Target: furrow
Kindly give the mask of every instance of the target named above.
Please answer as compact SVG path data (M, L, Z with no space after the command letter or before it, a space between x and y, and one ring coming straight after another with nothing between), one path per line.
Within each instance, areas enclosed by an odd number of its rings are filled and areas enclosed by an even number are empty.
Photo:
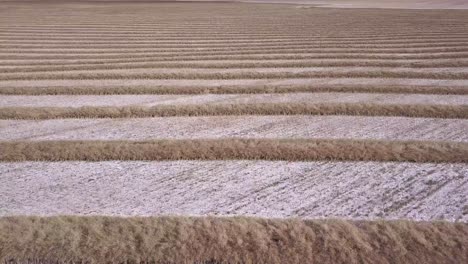
M404 117L376 117L354 116L312 116L297 115L293 116L232 116L228 118L224 116L192 117L164 117L131 119L65 119L43 120L0 120L0 141L17 140L140 140L167 139L240 138L300 138L361 139L394 140L420 140L468 142L468 135L462 131L468 131L468 121L464 119L410 118Z
M107 106L111 107L128 106L144 106L148 107L165 105L177 107L179 105L202 105L264 104L273 103L296 104L332 103L337 104L345 103L358 104L373 104L386 105L391 104L410 105L425 105L468 106L468 95L442 95L420 94L400 94L358 93L283 93L281 94L208 94L182 95L174 94L152 95L58 95L52 96L48 95L38 96L6 95L0 96L0 107L66 107L70 108L77 107L100 107Z
M74 87L95 87L99 86L104 89L115 87L152 87L149 89L157 89L167 87L207 87L211 89L223 87L243 87L247 88L252 87L275 87L279 86L283 87L300 86L319 86L323 85L330 86L393 86L428 86L439 87L444 90L448 87L459 89L467 88L466 80L419 79L397 78L298 78L300 79L289 78L287 79L233 79L229 80L175 79L161 79L157 80L153 79L126 79L114 80L110 79L102 80L26 80L0 81L0 88L15 89L32 89L46 87L53 89L56 87L67 87L67 89Z
M248 71L240 69L227 69L223 70L203 69L194 69L182 71L175 69L140 69L96 71L47 72L23 73L5 73L0 75L0 81L25 80L103 80L112 79L116 80L135 79L185 79L218 80L241 79L256 79L323 78L396 78L419 79L463 80L468 80L468 73L466 68L433 68L429 69L399 68L393 69L373 67L355 67L351 70L344 68L337 68L329 67L327 68L310 68L258 68L253 71Z

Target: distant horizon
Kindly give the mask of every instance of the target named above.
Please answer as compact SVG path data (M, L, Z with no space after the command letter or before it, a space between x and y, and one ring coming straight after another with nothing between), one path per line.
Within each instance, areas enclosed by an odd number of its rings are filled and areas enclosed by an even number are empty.
M287 4L312 6L316 7L339 8L367 8L390 9L468 9L468 1L462 0L447 0L443 1L431 0L433 1L415 0L406 1L404 0L393 0L387 1L379 0L375 1L369 0L0 0L0 2L9 2L13 3L24 2L72 2L106 2L111 3L116 2L153 3L188 2L198 2L202 3L217 2L222 2L227 3L232 2L255 3Z

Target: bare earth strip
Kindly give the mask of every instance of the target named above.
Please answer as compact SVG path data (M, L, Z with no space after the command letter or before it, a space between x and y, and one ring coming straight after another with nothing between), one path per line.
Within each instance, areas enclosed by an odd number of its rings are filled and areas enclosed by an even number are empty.
M126 140L174 139L219 138L230 138L234 137L247 138L331 138L405 140L430 140L468 142L468 120L462 119L409 118L401 117L373 117L351 116L231 116L227 119L224 115L214 117L170 117L131 119L73 119L35 120L0 120L0 140Z
M309 218L334 217L358 219L398 219L468 221L468 166L464 164L426 164L375 162L319 162L245 161L184 161L136 162L100 162L96 163L76 162L40 162L0 163L2 177L0 186L2 215L33 214L42 215L71 214L86 215L164 215L173 214L196 215L246 215L266 217L302 217Z
M138 106L181 105L194 104L199 105L204 104L248 104L253 103L257 104L268 103L355 103L382 104L403 104L411 105L426 104L449 105L468 105L468 95L436 95L414 94L389 94L367 93L293 93L289 94L212 94L190 95L86 95L29 96L0 95L0 107L73 107L96 106Z
M226 80L147 80L149 79L125 80L30 80L0 81L0 89L9 88L23 88L34 89L44 87L84 87L100 87L103 89L114 86L118 86L133 87L137 86L152 87L210 87L241 86L245 87L254 86L272 87L279 86L293 86L302 85L306 86L310 85L317 86L321 85L336 86L346 86L350 85L355 86L417 86L440 86L442 90L446 87L455 87L468 89L468 80L462 80L411 79L395 78L304 78L298 79L296 78L290 78L286 79L248 79Z

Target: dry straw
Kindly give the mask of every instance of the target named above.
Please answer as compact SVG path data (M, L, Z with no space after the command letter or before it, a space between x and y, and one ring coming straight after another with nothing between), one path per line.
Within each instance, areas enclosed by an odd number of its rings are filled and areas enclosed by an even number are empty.
M230 218L204 217L133 217L127 218L105 217L74 217L70 216L50 217L19 217L0 217L0 260L9 263L155 263L267 263L271 264L340 263L468 263L468 225L464 223L396 221L355 221L333 220L266 219L238 217Z
M447 94L468 95L468 88L461 86L425 86L393 85L389 86L381 85L322 85L318 86L310 85L232 85L230 86L132 86L63 86L7 87L0 87L0 95L102 95L125 94L241 94L306 93L336 92L347 93L388 93L411 94Z
M253 71L200 73L195 72L151 73L122 73L86 71L82 72L53 72L31 73L7 73L0 75L0 80L4 81L21 80L101 80L114 79L118 80L137 79L163 80L169 79L210 80L226 80L249 79L286 79L317 78L391 78L414 79L432 79L455 80L468 80L468 73L464 72L414 72L403 70L398 71L372 70L367 71L357 70L349 70L340 72L329 70L328 71L310 72L257 72Z
M278 160L301 161L324 160L373 161L443 162L468 162L468 143L454 142L409 141L362 140L340 139L244 139L228 138L226 139L151 140L147 141L6 141L0 142L0 161L52 161L75 160L94 161L117 160L232 160L236 159L253 160Z
M8 107L0 108L0 119L43 119L66 118L127 118L150 117L181 116L210 116L233 115L339 115L362 116L396 116L415 117L438 118L460 118L464 119L468 118L468 106L464 105L406 105L351 103L334 103L318 104L296 103L261 103L259 104L218 104L204 105L200 104L188 105L162 105L151 107L127 106L129 107L84 107Z

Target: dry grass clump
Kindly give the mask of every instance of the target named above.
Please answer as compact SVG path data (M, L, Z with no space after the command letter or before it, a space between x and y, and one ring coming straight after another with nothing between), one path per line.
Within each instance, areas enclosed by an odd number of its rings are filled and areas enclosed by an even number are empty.
M332 103L318 104L296 103L262 103L258 104L227 104L161 105L150 107L140 107L136 106L120 107L24 107L6 107L0 108L0 119L44 119L67 118L127 118L150 117L185 116L209 116L232 115L322 115L391 116L420 117L433 118L460 118L464 119L468 118L468 106L464 105L407 105L352 103Z
M117 160L237 160L279 160L302 161L325 160L372 161L444 162L468 162L468 143L456 142L407 141L367 140L337 139L246 139L226 138L224 139L188 139L133 141L6 141L0 142L0 161L52 161L75 160L94 161Z
M322 85L318 86L310 85L248 85L214 86L212 87L204 86L109 86L103 87L97 86L82 86L78 87L60 86L26 87L0 87L0 95L107 95L140 94L177 94L181 95L186 94L255 94L288 93L313 93L330 92L353 93L388 93L411 94L449 94L468 95L468 88L460 86L422 86L400 85L384 86L386 85L367 85Z
M200 73L192 72L156 73L124 73L102 72L56 72L34 73L8 73L0 75L0 81L25 80L100 80L113 79L117 80L138 79L152 79L156 80L175 79L210 80L264 79L327 78L395 78L418 79L466 80L468 80L468 73L464 72L422 72L400 71L368 70L369 71L355 70L349 70L341 72L331 71L309 72L257 72L253 71Z
M273 264L326 263L438 263L468 263L468 225L464 223L395 221L369 221L269 219L238 217L227 218L209 217L137 217L125 218L97 216L93 217L60 216L56 217L18 217L0 217L0 260L9 263L81 263L265 263Z

